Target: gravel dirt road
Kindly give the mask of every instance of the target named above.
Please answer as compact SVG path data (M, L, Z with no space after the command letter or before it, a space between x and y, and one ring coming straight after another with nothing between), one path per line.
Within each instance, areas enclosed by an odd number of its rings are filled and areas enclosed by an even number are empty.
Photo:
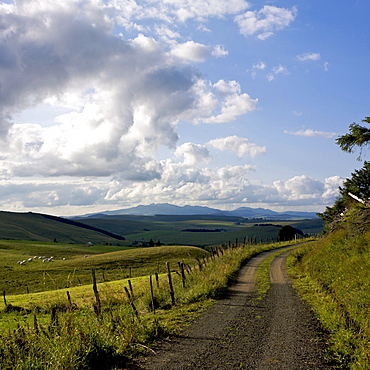
M306 304L298 297L286 272L285 263L289 250L275 258L271 266L270 274L271 286L266 297L258 300L255 288L256 271L261 262L277 250L262 253L251 259L241 270L236 284L230 288L228 296L213 306L203 314L188 328L181 334L162 344L148 357L137 359L134 364L126 369L148 370L171 369L223 369L327 369L332 368L324 359L325 346L321 328Z

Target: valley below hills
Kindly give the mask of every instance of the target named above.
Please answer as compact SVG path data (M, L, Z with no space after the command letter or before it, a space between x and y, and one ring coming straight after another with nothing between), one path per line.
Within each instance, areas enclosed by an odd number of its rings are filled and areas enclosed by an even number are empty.
M299 235L316 235L321 233L323 229L323 222L314 213L291 212L283 214L263 209L241 208L234 211L221 211L205 207L180 207L168 204L155 204L147 206L140 206L129 209L66 218L31 212L25 213L0 211L0 240L18 240L61 243L72 243L86 245L91 244L110 245L124 247L144 247L152 245L187 245L203 247L238 241L246 239L257 243L277 241L278 232L281 227L288 224L296 228Z

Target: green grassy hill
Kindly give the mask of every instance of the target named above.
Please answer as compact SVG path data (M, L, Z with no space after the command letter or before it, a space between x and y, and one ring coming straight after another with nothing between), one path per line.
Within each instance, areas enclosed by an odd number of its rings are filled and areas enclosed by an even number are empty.
M96 244L123 243L124 239L122 236L84 224L74 221L58 217L34 213L20 213L6 212L0 211L0 239L21 240L52 242L55 240L62 243L72 243L85 244L89 242Z
M19 241L0 241L0 291L9 294L17 294L29 292L38 292L82 285L91 284L91 269L95 268L98 282L117 280L135 276L147 275L156 272L162 273L166 271L166 261L172 261L174 266L180 261L187 263L194 262L196 257L201 258L210 254L200 248L189 246L168 246L148 248L129 248L114 246L103 246L95 245L90 247L74 244L50 243ZM44 262L44 259L53 256L52 261ZM19 264L18 261L27 261L23 264Z

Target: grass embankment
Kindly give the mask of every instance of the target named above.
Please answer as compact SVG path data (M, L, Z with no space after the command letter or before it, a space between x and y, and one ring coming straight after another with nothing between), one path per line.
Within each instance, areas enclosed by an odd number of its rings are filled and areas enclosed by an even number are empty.
M7 313L1 313L2 334L0 338L0 369L7 369L75 369L108 369L121 368L133 356L142 351L147 351L154 341L176 332L204 309L214 302L235 277L241 263L259 251L275 248L282 245L261 245L227 249L215 256L197 248L200 252L209 258L196 260L195 255L186 264L193 268L186 271L185 288L177 264L171 263L175 298L174 304L169 293L167 274L161 274L157 283L153 276L154 301L152 301L149 286L149 275L132 281L134 298L131 305L123 289L127 284L127 279L98 285L101 296L102 313L98 316L91 307L94 301L94 296L90 285L90 293L83 287L69 288L72 306L67 300L65 292L59 291L8 297ZM163 254L153 261L152 248L139 251L142 265L149 263L154 274L153 265L171 256L181 261L186 257L182 254L186 247L164 247L159 249ZM28 309L20 312L11 311L16 305ZM102 260L109 260L109 254L104 254ZM144 258L145 250L149 255ZM202 269L198 266L202 261ZM97 264L99 259L95 255Z
M370 369L370 363L370 232L357 236L349 236L345 230L340 230L316 242L310 244L297 251L293 252L289 258L289 268L296 286L305 300L309 302L314 309L323 325L329 331L331 356L340 367L354 369Z

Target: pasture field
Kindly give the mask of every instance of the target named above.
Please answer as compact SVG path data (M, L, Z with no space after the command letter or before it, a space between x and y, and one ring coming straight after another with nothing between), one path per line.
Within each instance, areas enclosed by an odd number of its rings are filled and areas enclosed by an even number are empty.
M160 273L165 272L165 261L177 261L192 262L196 257L201 258L209 253L199 248L188 246L168 246L148 248L132 248L113 246L89 246L54 243L46 243L11 241L0 241L0 292L5 291L7 295L39 292L89 284L91 283L91 268L95 269L98 282L103 282L150 274L155 272ZM24 260L28 261L29 257L33 260L21 265L17 263ZM44 257L49 258L54 257L51 262L43 262Z

